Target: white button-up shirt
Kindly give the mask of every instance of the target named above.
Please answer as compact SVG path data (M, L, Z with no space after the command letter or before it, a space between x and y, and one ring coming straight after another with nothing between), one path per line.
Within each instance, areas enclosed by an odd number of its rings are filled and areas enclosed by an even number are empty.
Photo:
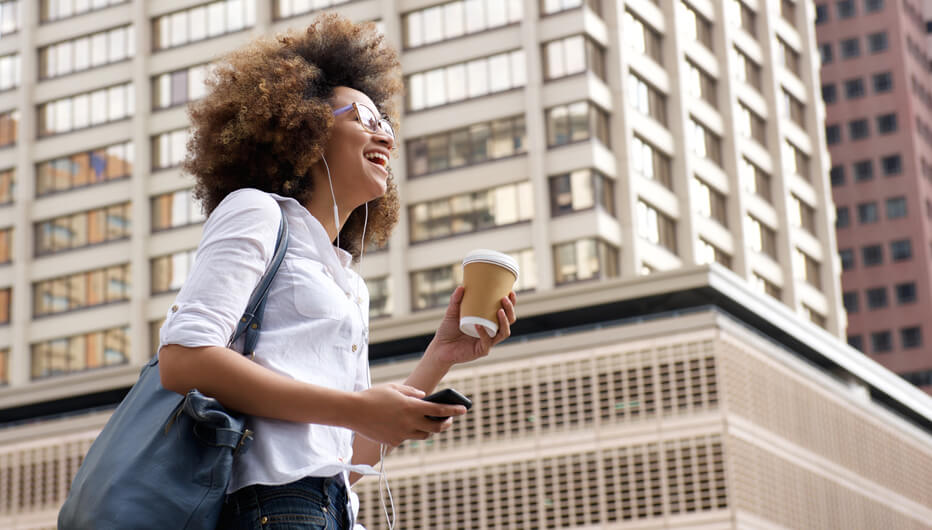
M160 331L160 345L173 344L189 347L226 346L253 290L273 257L281 215L279 203L283 205L290 229L289 245L281 267L271 283L254 361L275 372L302 382L348 391L359 391L370 387L368 359L368 292L363 280L351 268L351 254L333 246L323 226L298 201L253 189L240 189L228 195L211 214L205 224L193 266ZM309 476L325 477L352 472L375 474L371 466L351 466L353 433L345 428L251 417L247 423L256 434L249 450L235 459L230 493L251 484L280 485ZM358 510L358 497L349 491L353 520Z

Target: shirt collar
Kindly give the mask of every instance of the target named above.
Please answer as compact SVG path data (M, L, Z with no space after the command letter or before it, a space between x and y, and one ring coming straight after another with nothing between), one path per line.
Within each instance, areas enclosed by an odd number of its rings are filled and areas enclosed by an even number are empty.
M316 246L320 249L332 249L333 253L321 251L321 259L329 262L333 257L340 268L344 270L349 268L352 261L352 254L342 248L336 247L330 239L328 234L319 220L294 198L281 196L274 193L269 194L279 202L289 203L291 211L297 210L297 214L303 219L312 237L314 238Z

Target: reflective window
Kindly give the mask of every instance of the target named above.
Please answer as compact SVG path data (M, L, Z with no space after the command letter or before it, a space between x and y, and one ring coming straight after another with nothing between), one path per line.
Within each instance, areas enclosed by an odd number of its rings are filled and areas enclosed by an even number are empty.
M15 187L15 168L0 171L0 205L10 204L14 201Z
M544 54L543 59L545 70L544 75L545 79L555 79L587 71L591 71L601 79L605 80L605 67L604 50L589 38L580 35L576 35L546 43L543 47Z
M461 167L516 155L526 152L526 133L524 115L480 123L463 128L414 139L407 141L408 179L439 171Z
M129 359L130 349L129 326L115 328L60 338L33 344L31 348L31 379L38 379L110 366L126 364Z
M175 167L182 163L186 155L186 148L188 137L188 128L164 132L152 137L152 165L153 169L161 169Z
M581 7L585 4L596 13L601 14L601 9L600 0L541 0L541 14L548 15L562 11Z
M663 64L662 55L662 36L658 31L631 12L626 10L625 12L624 31L624 38L627 46L640 53L649 57L659 64Z
M734 54L735 70L734 70L738 80L746 83L759 91L762 91L762 71L761 66L736 47L733 47L732 50Z
M789 119L800 127L805 128L805 104L784 89L782 91L782 97L779 101L780 112L782 117Z
M738 125L739 133L746 137L754 140L762 145L766 146L766 121L760 116L742 103L738 104Z
M406 83L408 90L408 108L413 111L438 106L525 86L526 80L525 59L523 50L513 51L409 75Z
M370 319L391 315L393 311L393 302L391 290L391 283L389 275L383 277L365 280L369 293L369 315Z
M193 190L181 190L161 195L152 198L152 218L151 231L156 231L179 227L201 222L205 219L198 202L193 199Z
M402 16L404 45L407 49L443 41L521 21L523 14L523 2L519 0L458 0L410 12Z
M587 101L554 107L547 110L546 115L548 139L548 147L553 147L570 143L587 140L594 137L606 145L609 145L608 124L608 114L595 105Z
M639 199L637 203L637 232L638 236L652 243L663 247L676 255L676 223L672 218L661 212L654 207Z
M11 298L12 289L8 287L9 288L0 289L0 324L7 324L10 322ZM0 363L2 363L3 359L0 359ZM2 367L0 367L0 372L2 372ZM0 380L2 380L1 376Z
M193 267L196 249L191 249L151 259L151 293L156 294L179 290Z
M884 285L884 287L871 288L866 290L867 307L871 310L881 309L889 305L887 289Z
M129 263L41 281L33 284L34 292L34 305L33 316L38 317L116 302L129 300L130 294L131 271Z
M886 215L887 219L895 219L902 218L907 216L907 203L905 195L886 199Z
M18 136L18 123L20 119L20 114L18 110L14 110L0 113L0 147L10 146L16 143Z
M916 283L914 282L907 282L903 283L895 284L894 290L896 294L897 303L901 305L903 304L907 304L916 302L918 298Z
M92 185L129 177L132 172L134 153L132 142L124 142L39 163L36 167L36 197L53 193Z
M68 18L89 12L99 10L114 5L126 3L129 0L41 0L40 7L40 22L45 23Z
M129 202L59 217L35 223L35 254L39 256L129 238L131 227L131 207Z
M778 37L776 50L778 57L778 63L783 65L788 70L799 76L801 75L801 60L800 53L787 43Z
M12 54L0 57L0 91L10 90L21 85L21 72L20 55L17 53Z
M727 7L729 20L734 25L744 30L752 36L757 37L756 12L750 8L740 0L729 0Z
M21 27L21 0L7 0L0 2L0 37L17 32Z
M632 161L634 172L646 178L658 181L667 188L672 190L672 162L669 156L640 137L635 135L629 151L629 157Z
M684 20L684 27L686 37L702 44L712 50L712 23L688 4L681 0L677 5L679 11L678 15Z
M135 35L133 26L127 25L46 46L39 49L39 73L40 79L53 78L128 59L133 57L135 52Z
M912 326L899 329L900 335L901 345L903 349L922 348L922 341L921 326Z
M627 96L629 104L637 111L653 118L661 124L666 125L667 121L666 102L666 95L632 72L629 72L627 86Z
M691 137L692 152L700 157L705 158L721 166L722 155L721 146L721 138L716 134L690 116L688 126L688 131Z
M410 273L411 287L411 301L413 311L446 306L454 289L463 282L463 275L462 264L458 262L453 264L414 272ZM532 248L505 253L517 261L521 272L520 276L514 286L514 291L519 292L534 289L537 283L537 271Z
M134 112L134 93L132 83L126 83L44 103L38 106L39 122L39 137L68 132L98 125L131 117Z
M885 353L891 351L893 347L892 335L890 331L880 331L871 333L872 353Z
M277 19L286 18L315 11L336 5L348 3L355 0L274 0L273 5L273 16Z
M13 227L0 229L0 264L7 264L11 262L13 257L12 251L13 245Z
M817 288L821 288L820 263L810 256L798 248L795 248L793 252L793 265L796 278L804 281Z
M190 67L156 76L152 79L153 110L158 110L184 104L198 99L204 96L206 92L206 86L204 82L208 72L208 65L204 64Z
M804 201L795 195L791 194L788 204L788 213L791 223L795 226L803 229L815 235L815 208Z
M553 246L554 269L554 280L557 285L580 281L615 277L619 276L618 259L618 249L602 240L595 238L585 238L578 240L556 245Z
M723 226L727 228L726 195L696 176L692 179L693 186L694 204L695 211L700 215L709 219L716 221Z
M550 190L551 216L557 216L577 211L586 210L598 206L610 215L615 216L614 195L614 180L595 170L589 169L582 169L549 177Z
M706 240L698 237L697 260L698 264L703 264L718 263L728 268L732 266L732 257L722 250Z
M790 173L797 175L806 180L810 180L810 160L809 156L793 144L787 140L783 144L783 162Z
M483 230L529 220L533 218L532 188L529 180L516 184L511 184L422 203L415 204L409 207L410 237L412 243Z
M717 83L715 79L701 68L687 60L688 72L688 88L690 95L703 100L713 106L717 106L717 92L716 87Z
M220 0L157 17L153 21L153 50L160 50L184 45L188 43L242 30L254 26L256 13L256 0Z
M890 252L892 261L896 262L908 260L912 258L911 239L894 240L890 242Z

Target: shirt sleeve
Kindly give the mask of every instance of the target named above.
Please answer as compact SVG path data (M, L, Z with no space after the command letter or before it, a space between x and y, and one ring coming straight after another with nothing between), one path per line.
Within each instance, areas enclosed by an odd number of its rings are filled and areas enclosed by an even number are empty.
M160 331L160 345L175 344L188 347L225 346L234 331L236 323L246 308L250 295L270 262L273 255L282 213L275 199L260 190L244 189L231 193L213 211L204 226L202 238L197 250L193 266L172 306Z

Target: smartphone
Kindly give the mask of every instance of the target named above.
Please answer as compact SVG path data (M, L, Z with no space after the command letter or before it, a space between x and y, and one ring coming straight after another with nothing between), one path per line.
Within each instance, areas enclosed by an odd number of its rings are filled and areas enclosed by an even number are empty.
M462 405L468 410L472 407L472 403L470 399L453 389L449 388L434 393L421 399L435 403L445 404ZM427 416L427 418L436 421L444 421L449 417Z

